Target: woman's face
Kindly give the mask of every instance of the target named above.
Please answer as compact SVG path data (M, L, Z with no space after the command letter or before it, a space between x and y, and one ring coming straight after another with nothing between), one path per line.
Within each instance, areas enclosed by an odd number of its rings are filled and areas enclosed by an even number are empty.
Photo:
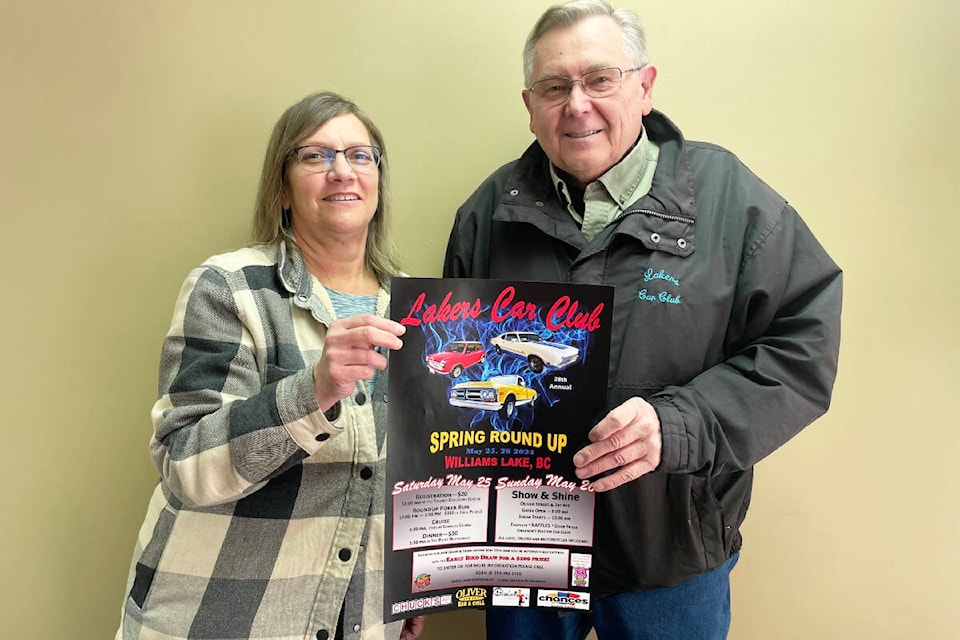
M365 162L366 150L351 150L353 166L348 162L346 153L336 151L372 144L368 132L362 122L352 114L342 114L330 120L310 136L299 143L298 148L310 146L301 152L316 158L319 154L332 155L333 160L329 170L321 169L322 164L312 168L294 158L286 165L287 178L282 197L282 207L291 210L291 225L296 233L309 236L313 235L356 236L365 240L368 227L378 206L379 170L375 162Z

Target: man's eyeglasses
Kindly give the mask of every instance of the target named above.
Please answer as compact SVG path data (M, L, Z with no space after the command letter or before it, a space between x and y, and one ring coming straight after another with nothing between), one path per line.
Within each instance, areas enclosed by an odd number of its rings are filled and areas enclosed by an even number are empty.
M528 89L542 101L548 104L558 104L568 99L574 85L579 82L586 95L595 98L602 98L614 94L619 90L624 75L642 68L636 67L625 70L615 67L610 67L589 72L578 78L556 77L547 78L536 82Z
M382 150L376 146L368 145L358 145L349 147L345 149L335 149L320 145L306 145L295 148L292 152L303 169L310 173L330 172L334 164L337 154L342 153L350 167L355 171L365 173L373 171L379 166L382 156Z

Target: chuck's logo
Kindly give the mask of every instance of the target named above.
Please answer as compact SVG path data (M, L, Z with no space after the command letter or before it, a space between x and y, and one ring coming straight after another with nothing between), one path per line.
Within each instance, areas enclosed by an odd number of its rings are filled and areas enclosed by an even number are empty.
M392 604L392 613L397 614L412 611L420 610L426 608L448 606L452 603L452 597L447 594L444 595L418 598L410 600L398 602Z

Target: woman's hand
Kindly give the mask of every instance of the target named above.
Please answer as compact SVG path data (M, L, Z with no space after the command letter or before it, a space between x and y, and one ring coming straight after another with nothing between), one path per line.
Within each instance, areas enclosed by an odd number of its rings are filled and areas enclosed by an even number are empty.
M404 625L401 632L400 640L415 640L420 637L425 627L426 616L419 616L404 620Z
M315 392L321 410L326 411L342 398L352 394L358 380L372 378L376 370L384 370L387 365L387 358L379 352L384 349L400 349L403 344L399 337L405 333L405 327L398 323L378 316L366 314L335 320L326 332L322 357L314 366L313 375Z

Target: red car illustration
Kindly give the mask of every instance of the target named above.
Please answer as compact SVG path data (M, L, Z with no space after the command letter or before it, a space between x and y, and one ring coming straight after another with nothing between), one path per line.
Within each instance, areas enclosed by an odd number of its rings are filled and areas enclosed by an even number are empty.
M453 378L459 378L466 368L480 362L485 362L485 352L480 342L470 341L456 341L448 344L439 352L426 356L426 363L431 373L449 374Z

